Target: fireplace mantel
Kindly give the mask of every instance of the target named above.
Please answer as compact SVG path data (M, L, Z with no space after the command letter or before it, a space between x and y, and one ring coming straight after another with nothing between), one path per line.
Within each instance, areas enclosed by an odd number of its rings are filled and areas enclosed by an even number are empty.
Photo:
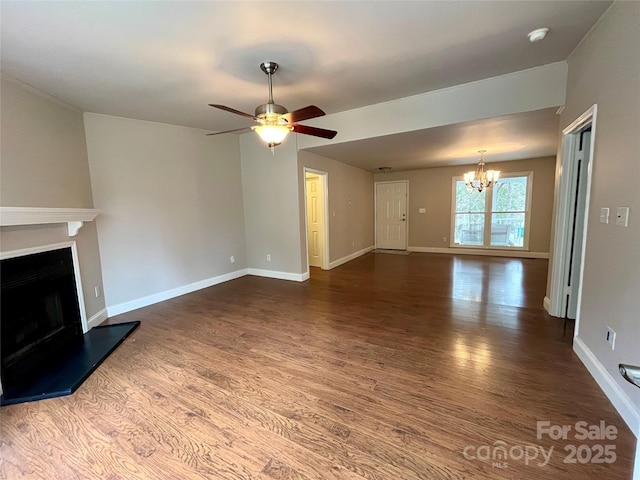
M30 207L8 207L4 206L0 208L0 226L38 225L43 224L67 223L68 233L69 236L76 236L84 221L93 221L101 211L97 209L73 208L52 208Z

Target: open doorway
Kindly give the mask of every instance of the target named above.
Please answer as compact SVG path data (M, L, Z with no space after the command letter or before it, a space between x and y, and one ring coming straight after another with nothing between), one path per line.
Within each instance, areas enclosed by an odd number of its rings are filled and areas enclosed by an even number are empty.
M588 221L589 199L590 195L597 106L595 105L564 129L562 140L562 155L557 204L554 244L554 254L552 266L549 313L554 316L575 321L574 336L578 335L582 284Z
M329 261L328 222L328 173L307 168L305 168L305 211L307 242L307 252L308 266L320 268L327 270Z

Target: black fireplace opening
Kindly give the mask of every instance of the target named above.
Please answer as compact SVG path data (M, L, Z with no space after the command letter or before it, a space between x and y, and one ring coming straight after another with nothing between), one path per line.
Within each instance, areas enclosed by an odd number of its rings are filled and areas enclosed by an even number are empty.
M59 361L74 344L82 341L83 334L71 247L2 260L0 267L1 287L0 307L1 311L0 323L1 327L1 368L0 373L4 392L8 392L42 370Z

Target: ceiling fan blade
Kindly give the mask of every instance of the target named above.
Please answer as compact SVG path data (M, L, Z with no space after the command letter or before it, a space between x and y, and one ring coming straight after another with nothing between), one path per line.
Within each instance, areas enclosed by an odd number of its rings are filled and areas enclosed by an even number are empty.
M241 128L240 128L229 130L206 134L206 136L218 135L222 134L229 133L237 132L245 130L249 130L252 128L250 127L243 127Z
M293 125L293 132L309 135L330 139L332 139L336 136L337 132L332 130L325 129L314 127L297 124Z
M318 107L313 105L308 106L283 115L280 117L287 120L291 124L301 121L318 117L325 115L325 112Z
M250 118L255 120L256 119L254 115L239 111L230 107L218 104L210 104L208 105L222 110L232 113L246 117Z

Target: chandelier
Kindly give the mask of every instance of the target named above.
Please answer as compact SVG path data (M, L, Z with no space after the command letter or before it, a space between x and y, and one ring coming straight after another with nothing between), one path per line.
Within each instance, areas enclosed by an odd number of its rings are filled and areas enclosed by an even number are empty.
M483 159L483 156L486 150L479 150L480 156L480 160L475 171L471 171L464 174L464 179L468 192L472 192L474 189L480 192L496 184L500 175L500 171L492 170L485 171L485 163Z

